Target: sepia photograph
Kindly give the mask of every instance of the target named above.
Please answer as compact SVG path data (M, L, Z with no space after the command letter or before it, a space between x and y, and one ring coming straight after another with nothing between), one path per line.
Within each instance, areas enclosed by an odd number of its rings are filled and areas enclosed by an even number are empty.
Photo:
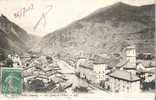
M83 100L142 100L156 100L156 60L155 16L155 0L0 0L0 98L5 100L10 98L19 100L22 99L24 100L29 97L33 100L53 99L60 100L64 99Z

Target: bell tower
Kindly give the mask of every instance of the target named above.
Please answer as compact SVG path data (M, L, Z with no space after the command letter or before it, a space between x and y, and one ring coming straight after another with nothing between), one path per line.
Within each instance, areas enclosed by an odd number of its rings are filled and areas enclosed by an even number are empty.
M128 46L126 49L126 58L128 61L127 66L125 67L130 68L136 68L136 50L135 46Z

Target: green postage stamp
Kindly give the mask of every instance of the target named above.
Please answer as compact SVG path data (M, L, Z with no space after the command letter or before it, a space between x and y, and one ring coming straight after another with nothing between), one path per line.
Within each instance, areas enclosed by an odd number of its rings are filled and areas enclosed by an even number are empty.
M1 71L1 92L4 94L21 94L23 89L22 90L23 86L23 82L21 69L9 68L2 68Z

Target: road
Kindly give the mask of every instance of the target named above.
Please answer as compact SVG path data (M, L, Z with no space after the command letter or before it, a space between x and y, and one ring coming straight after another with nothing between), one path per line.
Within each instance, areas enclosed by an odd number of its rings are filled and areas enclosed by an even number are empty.
M61 69L61 72L64 73L69 74L73 73L74 75L75 72L74 67L70 66L69 64L64 61L60 60L56 60L57 62L57 66L58 64Z
M64 73L64 74L68 80L68 82L74 83L73 84L72 89L78 86L81 86L88 87L89 91L95 93L97 92L102 93L106 93L108 92L98 89L100 88L95 87L87 82L88 81L79 78L75 75L75 71L74 67L73 67L64 61L60 60L57 60L57 63L61 69L61 72Z

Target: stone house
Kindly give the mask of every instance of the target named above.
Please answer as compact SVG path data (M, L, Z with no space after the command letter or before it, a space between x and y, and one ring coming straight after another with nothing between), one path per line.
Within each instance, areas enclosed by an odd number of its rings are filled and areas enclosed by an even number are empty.
M109 74L109 79L108 83L109 82L108 86L110 91L115 92L122 92L126 93L131 92L140 92L140 78L136 76L136 75L130 72L123 70L117 70Z
M99 83L103 80L105 80L106 76L105 78L106 72L106 68L108 67L107 62L108 64L108 60L100 59L93 59L95 60L91 59L85 59L81 60L83 62L80 62L79 60L76 71L79 73L80 77L85 79L93 83L99 84L97 83Z

